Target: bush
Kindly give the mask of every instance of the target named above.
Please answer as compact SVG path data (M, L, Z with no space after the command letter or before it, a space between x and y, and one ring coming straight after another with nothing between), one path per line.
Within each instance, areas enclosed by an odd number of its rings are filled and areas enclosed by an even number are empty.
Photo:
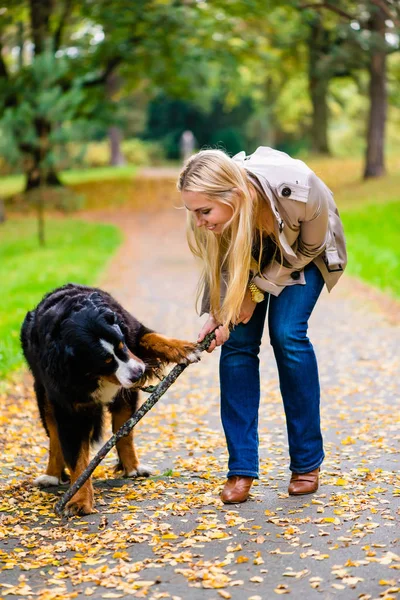
M165 154L162 145L157 142L151 142L143 141L135 138L130 140L126 140L122 142L122 152L127 163L129 164L141 166L142 165L156 165L162 163L165 159Z
M230 154L234 155L240 152L245 146L245 142L243 137L239 129L232 127L227 127L229 128L220 129L215 132L212 136L210 142L211 147L218 147L224 150Z
M79 146L76 144L70 144L68 148L68 157L63 165L63 169L74 167L100 167L109 165L110 157L110 149L108 140L104 140L100 142L91 142L84 146ZM125 158L127 164L142 166L159 164L164 158L164 152L160 143L154 142L148 142L136 138L122 141L122 152Z
M42 189L36 188L24 193L17 194L8 199L7 206L25 213L25 209L35 209L39 200L39 194L43 194L44 210L56 210L65 213L70 213L85 208L86 200L84 194L77 192L70 187L61 187L49 186Z

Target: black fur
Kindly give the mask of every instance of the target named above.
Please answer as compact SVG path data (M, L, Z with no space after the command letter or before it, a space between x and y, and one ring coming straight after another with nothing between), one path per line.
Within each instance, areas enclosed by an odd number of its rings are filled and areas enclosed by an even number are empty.
M105 381L114 380L118 365L116 361L100 343L100 338L111 344L118 358L126 364L131 357L143 361L145 370L132 368L129 372L131 387L120 387L108 408L115 418L120 413L125 415L128 407L130 415L136 410L138 398L137 387L144 385L149 378L160 375L165 364L173 360L177 362L187 359L195 349L194 345L187 342L160 337L130 314L109 294L99 289L73 284L68 284L46 295L35 309L27 313L21 331L21 341L24 354L34 377L34 387L42 423L50 439L50 458L47 473L62 480L65 465L77 476L76 470L82 471L81 453L85 443L97 442L101 436L105 406L95 399L100 387ZM58 464L56 471L50 466L53 442L53 460L57 453L54 448L60 445L64 464ZM78 502L73 511L80 513L92 512ZM145 343L147 334L155 334L149 338L151 343Z

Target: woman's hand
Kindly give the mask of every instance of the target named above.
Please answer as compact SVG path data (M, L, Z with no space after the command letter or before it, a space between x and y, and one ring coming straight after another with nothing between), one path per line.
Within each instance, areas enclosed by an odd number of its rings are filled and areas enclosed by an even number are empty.
M241 308L238 320L237 319L237 324L241 323L246 325L250 320L253 314L256 307L256 303L251 299L251 294L249 289L247 289L245 295Z
M212 315L209 315L209 317L203 326L200 332L199 332L197 341L198 343L202 341L208 333L215 331L215 340L212 341L207 351L207 352L211 353L217 346L220 346L224 343L229 339L229 330L228 328L218 324L218 323Z

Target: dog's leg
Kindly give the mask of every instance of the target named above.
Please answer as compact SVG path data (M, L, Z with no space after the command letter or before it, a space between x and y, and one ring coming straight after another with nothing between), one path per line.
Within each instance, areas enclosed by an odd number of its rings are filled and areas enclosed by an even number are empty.
M190 363L199 361L201 352L197 349L197 345L187 341L171 338L152 332L144 335L140 340L140 344L150 355L160 359L164 362L181 363Z
M72 515L84 515L96 512L94 509L94 494L91 479L90 477L76 493L66 505L65 514L69 516ZM89 463L89 452L90 446L89 439L82 442L76 464L74 467L70 466L71 476L71 484L73 484L87 467Z
M65 463L62 452L58 434L57 426L51 406L48 402L45 389L42 383L35 377L34 386L37 402L42 423L50 440L49 447L49 455L47 468L45 474L39 476L34 480L34 484L43 487L52 486L67 482L68 478L65 472Z
M64 458L71 475L71 484L73 484L88 466L89 462L90 440L91 434L93 427L93 414L85 415L76 411L72 413L61 410L55 406L55 417L59 425L59 437ZM74 515L83 515L95 512L93 502L94 498L93 487L90 477L75 494L67 504L64 512L67 516Z
M34 480L34 484L44 487L52 486L68 482L69 479L65 471L65 463L62 451L58 433L57 425L50 407L46 404L44 415L46 426L46 430L48 433L50 442L49 447L49 453L48 464L46 469L46 473L38 477Z
M148 466L140 464L135 447L133 429L128 434L119 440L116 445L119 461L116 470L123 470L126 477L148 476L151 475L151 470ZM114 433L130 418L135 411L137 406L137 392L124 390L123 395L119 395L114 401L113 405L110 409L112 413L112 429Z

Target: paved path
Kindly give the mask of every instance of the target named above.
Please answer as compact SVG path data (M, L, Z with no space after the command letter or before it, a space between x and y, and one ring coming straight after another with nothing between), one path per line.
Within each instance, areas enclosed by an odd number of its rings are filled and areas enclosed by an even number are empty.
M36 491L30 483L45 463L46 439L39 426L29 381L18 384L4 399L1 419L6 425L2 473L7 482L0 504L3 570L0 574L0 582L12 587L0 587L0 597L30 595L45 600L56 598L112 598L133 597L214 600L222 598L265 600L287 593L293 598L389 599L398 597L400 560L399 501L399 330L385 312L371 312L372 299L355 293L350 279L329 295L324 292L310 324L310 332L319 360L322 391L322 417L326 454L319 493L308 497L288 498L288 460L284 416L278 388L276 368L266 334L261 356L262 402L260 413L261 477L250 500L243 505L224 506L217 497L225 476L227 455L219 418L217 365L219 352L204 356L200 364L191 365L137 428L137 444L143 461L152 465L156 475L148 480L112 480L113 456L108 456L96 472L96 499L99 512L86 518L61 522L53 516L54 492ZM185 244L183 211L171 209L157 214L100 215L119 224L125 231L127 241L100 283L146 324L165 334L195 339L201 322L192 309L197 276L196 267Z

